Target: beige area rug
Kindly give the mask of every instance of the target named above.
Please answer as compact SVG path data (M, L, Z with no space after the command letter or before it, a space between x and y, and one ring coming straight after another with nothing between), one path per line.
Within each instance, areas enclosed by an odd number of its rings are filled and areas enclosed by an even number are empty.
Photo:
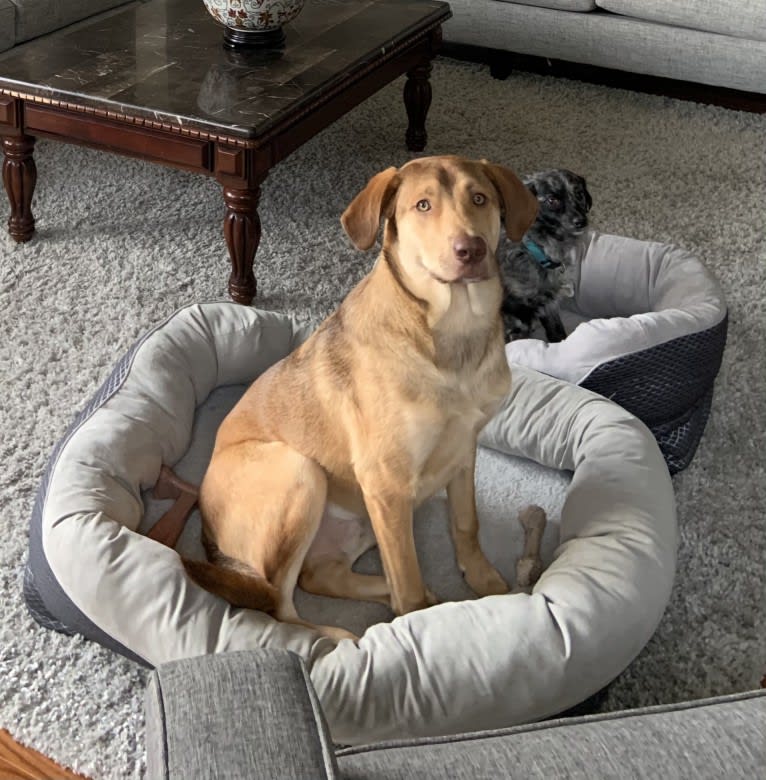
M594 198L593 225L604 231L680 244L697 253L721 279L730 305L729 341L705 437L690 468L675 478L681 533L678 576L670 605L656 635L628 670L610 687L604 708L615 709L701 697L755 688L766 667L766 602L763 581L766 552L766 459L762 456L766 424L765 315L766 269L766 118L588 85L519 74L503 82L492 80L485 68L441 60L434 69L429 151L488 158L526 172L563 165L585 175ZM34 241L22 247L0 234L0 365L4 395L0 403L0 727L59 761L100 779L143 775L143 692L146 672L95 644L42 630L28 616L21 595L28 515L48 454L75 414L135 339L185 303L225 296L228 261L221 234L222 198L216 182L102 153L42 142L36 152L39 175L34 207L39 231ZM342 209L375 171L408 160L403 143L405 122L400 83L392 85L320 135L272 172L262 194L263 238L258 258L259 306L286 311L314 322L329 312L369 268L374 257L352 251L338 224Z

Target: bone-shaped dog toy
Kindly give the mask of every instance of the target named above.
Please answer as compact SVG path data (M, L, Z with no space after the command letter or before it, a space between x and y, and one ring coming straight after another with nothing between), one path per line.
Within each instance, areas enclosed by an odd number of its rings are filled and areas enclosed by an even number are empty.
M174 503L170 508L154 525L145 536L173 548L177 542L198 499L198 491L197 487L181 479L169 468L163 465L157 482L153 490L153 496L158 499L174 499Z
M523 552L516 565L516 584L514 592L520 592L531 593L532 588L542 574L543 566L540 554L542 539L546 523L546 516L544 510L538 506L531 505L522 510L519 514L519 521L524 531L525 539Z

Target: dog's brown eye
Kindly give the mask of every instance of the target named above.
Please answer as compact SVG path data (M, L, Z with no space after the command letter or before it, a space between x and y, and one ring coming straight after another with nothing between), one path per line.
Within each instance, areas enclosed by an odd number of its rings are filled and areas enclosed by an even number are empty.
M486 196L481 193L475 193L472 198L474 205L484 205L486 202Z
M416 208L422 212L426 212L430 210L431 206L430 202L426 199L422 199L416 203Z

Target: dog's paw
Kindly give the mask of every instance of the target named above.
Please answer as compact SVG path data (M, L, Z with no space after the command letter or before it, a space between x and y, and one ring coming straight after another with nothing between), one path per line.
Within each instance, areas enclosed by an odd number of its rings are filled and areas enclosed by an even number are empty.
M510 590L508 585L504 579L500 574L485 558L483 560L476 558L471 565L467 565L464 570L464 576L467 583L472 590L479 596L500 595L507 594Z
M439 599L430 589L426 588L422 598L409 600L402 600L399 605L394 605L392 600L392 607L396 615L400 616L436 605L440 603Z
M426 598L427 606L434 606L442 602L429 588L426 588Z
M359 642L359 637L353 633L342 628L334 626L325 626L316 626L321 634L337 644L344 639L349 639L355 643Z

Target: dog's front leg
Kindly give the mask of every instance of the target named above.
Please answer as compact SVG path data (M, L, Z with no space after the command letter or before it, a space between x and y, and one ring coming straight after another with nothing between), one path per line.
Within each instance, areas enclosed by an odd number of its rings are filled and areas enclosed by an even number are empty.
M391 606L396 615L402 615L434 604L435 600L425 587L418 562L414 539L413 524L413 504L411 498L377 491L364 491L364 500L378 544L385 574L390 590Z
M475 447L470 458L470 463L460 470L447 485L447 490L451 531L454 543L458 565L462 572L468 585L480 596L504 594L509 592L509 587L503 578L487 559L479 544L478 535L479 526L475 502L474 472L475 468Z
M567 335L558 308L558 304L546 304L542 309L539 318L545 332L548 343L557 343L566 339Z

